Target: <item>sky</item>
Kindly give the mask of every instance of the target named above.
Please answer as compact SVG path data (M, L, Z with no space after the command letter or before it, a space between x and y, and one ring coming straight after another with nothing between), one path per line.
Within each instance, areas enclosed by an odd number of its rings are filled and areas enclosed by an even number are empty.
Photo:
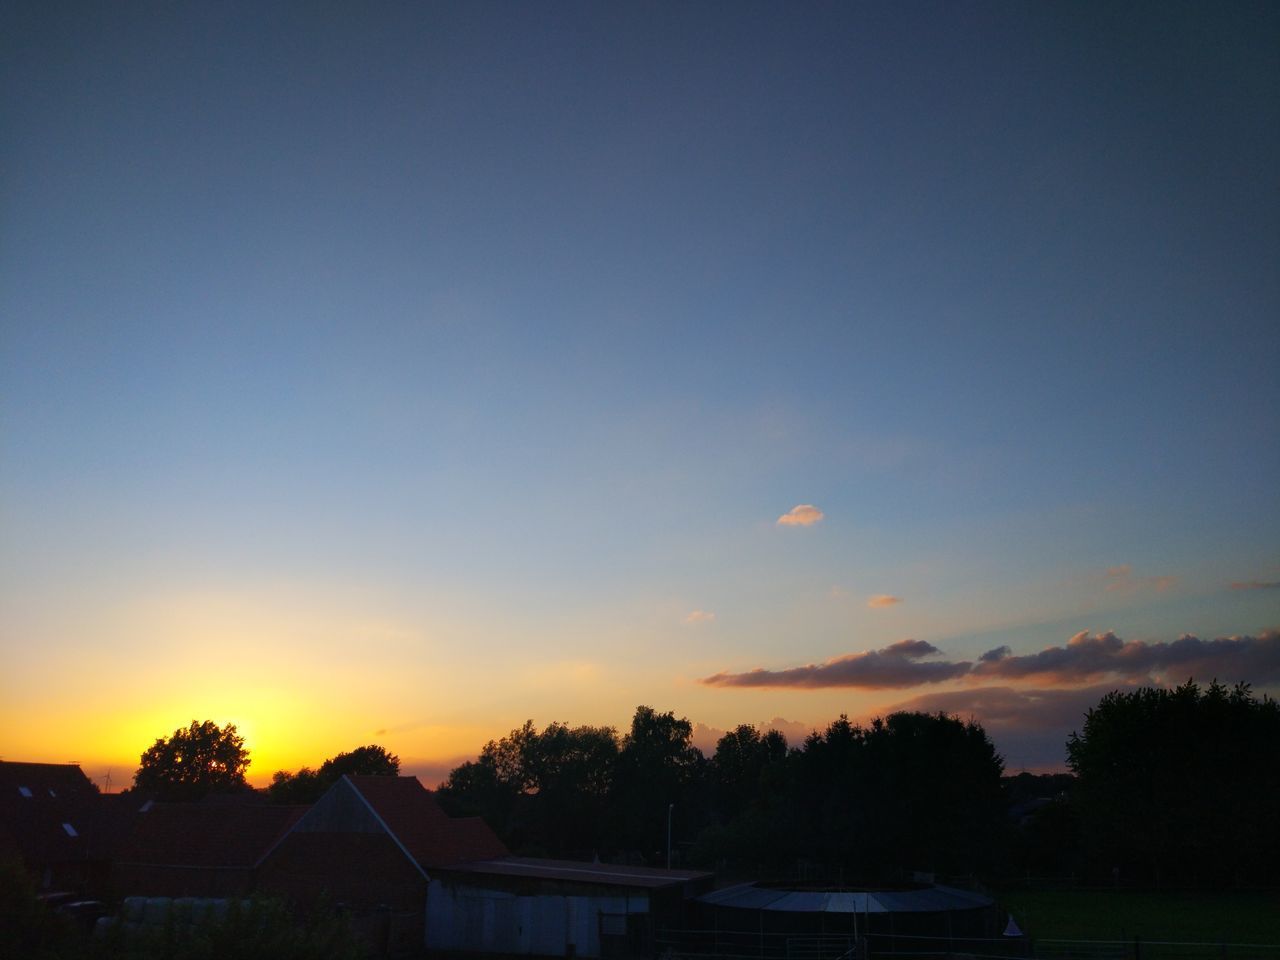
M1066 737L1106 690L1213 677L1280 693L1280 7L1267 3L443 4L144 4L7 3L0 28L0 758L79 763L98 782L126 786L143 749L194 719L236 724L252 754L252 782L376 741L429 783L524 721L625 726L640 703L690 718L703 748L741 722L782 729L793 743L843 713L861 721L894 709L942 710L983 722L1011 771L1063 769Z

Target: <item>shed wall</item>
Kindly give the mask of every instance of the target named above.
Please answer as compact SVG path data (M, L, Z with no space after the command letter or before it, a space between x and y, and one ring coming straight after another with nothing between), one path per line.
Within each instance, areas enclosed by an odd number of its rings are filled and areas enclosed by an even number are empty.
M646 917L650 909L648 894L597 895L518 894L433 879L427 898L427 947L432 950L480 952L517 955L562 956L573 955L595 958L614 954L611 946L624 947L631 916Z

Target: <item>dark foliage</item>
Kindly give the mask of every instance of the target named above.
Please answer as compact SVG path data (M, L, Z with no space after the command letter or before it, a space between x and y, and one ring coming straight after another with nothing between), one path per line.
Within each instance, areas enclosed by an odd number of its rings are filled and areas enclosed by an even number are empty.
M397 776L400 768L400 758L378 745L365 745L348 752L344 752L324 761L317 771L304 766L296 773L277 771L267 789L268 796L273 803L304 804L314 803L343 775L374 775Z
M615 729L607 727L570 727L554 722L539 733L530 720L506 737L487 743L477 761L469 762L455 769L437 794L450 812L462 815L482 815L513 846L531 853L588 856L602 847L610 828L609 812L618 765L619 745Z
M38 899L36 888L28 873L17 860L0 860L0 957L30 960L69 960L87 955L87 946L80 932L69 918L58 914Z
M1000 784L1002 761L980 725L941 714L896 713L861 728L842 716L822 733L812 733L795 757L793 813L802 827L800 842L807 856L833 870L875 877L916 870L954 874L988 870L1003 843L1006 820Z
M226 793L250 790L244 777L250 761L243 739L238 735L234 723L221 727L211 721L193 721L188 728L179 728L168 738L159 738L141 755L139 768L135 774L134 787L166 800L198 800L211 793Z
M607 728L549 726L539 733L531 722L486 746L479 759L456 768L438 793L452 813L483 815L515 850L561 856L599 854L665 862L668 822L677 862L777 873L792 873L801 859L822 874L885 873L914 869L967 872L989 864L1003 837L1005 808L1000 786L1001 761L980 726L940 715L896 714L862 728L842 718L792 751L780 733L741 726L723 736L709 761L693 745L690 721L640 706L625 737Z
M1068 762L1078 778L1077 809L1091 867L1100 874L1118 873L1122 879L1154 884L1187 883L1219 886L1237 883L1274 881L1274 867L1280 857L1280 704L1270 698L1256 699L1244 683L1230 689L1214 681L1204 692L1190 680L1175 689L1144 688L1130 693L1112 692L1087 714L1082 734L1073 733L1068 743Z

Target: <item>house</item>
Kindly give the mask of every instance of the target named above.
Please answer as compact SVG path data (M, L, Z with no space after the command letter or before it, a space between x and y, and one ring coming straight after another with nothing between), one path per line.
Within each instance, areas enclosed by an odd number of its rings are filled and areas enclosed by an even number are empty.
M109 868L110 853L107 847L103 804L97 788L77 765L0 761L0 858L17 858L44 891L84 891L101 885Z

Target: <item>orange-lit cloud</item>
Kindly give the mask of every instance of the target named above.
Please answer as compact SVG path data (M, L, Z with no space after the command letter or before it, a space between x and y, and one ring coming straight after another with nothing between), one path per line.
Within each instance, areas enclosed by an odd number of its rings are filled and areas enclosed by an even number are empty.
M696 624L712 622L716 620L716 613L699 609L695 609L689 613L684 618L684 623L689 624Z
M884 594L877 594L868 598L867 603L868 607L874 609L887 608L904 602L902 598L896 596Z
M778 518L776 524L782 526L810 526L816 524L824 518L824 513L814 505L808 504L799 504Z
M1254 581L1233 582L1229 585L1229 589L1233 591L1274 590L1280 589L1280 581L1266 581L1252 580Z
M837 657L817 665L812 664L775 671L759 668L740 674L720 673L703 679L701 683L709 686L732 687L766 687L817 688L846 687L868 689L900 688L945 681L966 675L972 666L969 662L920 661L940 651L926 641L907 639L881 649Z
M1108 568L1103 578L1106 592L1130 594L1149 589L1159 593L1165 592L1177 584L1177 577L1169 575L1134 577L1131 565L1124 564Z

